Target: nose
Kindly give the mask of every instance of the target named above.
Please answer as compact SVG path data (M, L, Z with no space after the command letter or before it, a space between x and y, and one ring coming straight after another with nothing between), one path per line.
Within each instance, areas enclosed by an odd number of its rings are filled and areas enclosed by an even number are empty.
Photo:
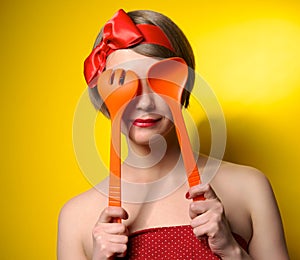
M147 80L145 79L140 79L140 82L136 99L137 99L136 104L136 109L140 110L149 111L153 110L155 108L154 93L147 83Z

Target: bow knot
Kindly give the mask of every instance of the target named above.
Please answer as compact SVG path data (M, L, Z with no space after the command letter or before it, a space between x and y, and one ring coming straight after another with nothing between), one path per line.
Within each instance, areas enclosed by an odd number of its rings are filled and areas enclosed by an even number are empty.
M103 26L103 33L101 42L95 47L84 63L84 75L89 87L95 87L98 75L105 69L107 55L108 56L114 51L120 49L125 49L141 43L150 43L159 44L172 50L172 47L169 41L161 29L155 25L143 24L137 26L126 13L126 12L121 9Z
M143 36L130 18L123 10L119 10L112 18L111 20L106 23L103 29L103 36L100 44L96 46L88 57L85 61L84 65L85 69L84 72L85 78L87 82L90 87L94 87L97 76L105 69L106 59L109 54L115 50L119 49L123 49L137 44L143 40Z

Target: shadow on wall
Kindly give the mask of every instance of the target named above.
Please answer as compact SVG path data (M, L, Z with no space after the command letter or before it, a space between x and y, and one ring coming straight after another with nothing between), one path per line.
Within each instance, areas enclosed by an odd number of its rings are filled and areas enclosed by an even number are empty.
M224 160L240 164L246 164L258 168L263 171L262 167L266 164L267 168L273 166L267 163L270 159L273 165L282 155L278 150L281 148L280 133L276 137L276 132L278 129L274 131L271 126L266 125L266 122L263 122L263 118L253 118L240 116L234 117L230 117L226 116L226 120L227 136L225 153L223 158ZM201 152L205 154L209 154L211 147L211 132L208 120L202 120L198 127L199 134L201 142Z
M252 166L262 171L269 179L272 185L281 213L283 221L290 255L291 259L300 259L300 254L297 243L300 227L299 223L300 215L300 210L298 206L300 198L298 182L300 182L298 163L300 161L299 150L300 146L299 127L298 122L285 116L285 112L276 113L276 119L274 119L274 112L266 111L254 116L246 113L233 116L226 115L227 139L225 154L223 159L230 162ZM201 147L200 151L205 154L209 154L210 148L210 127L208 121L202 121L198 127L201 143Z

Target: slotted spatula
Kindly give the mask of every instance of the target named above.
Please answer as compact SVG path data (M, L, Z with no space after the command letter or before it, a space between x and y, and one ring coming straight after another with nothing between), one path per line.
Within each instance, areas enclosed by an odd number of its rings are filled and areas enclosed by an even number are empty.
M137 93L139 81L137 75L132 71L126 71L122 69L112 70L104 71L99 77L97 84L97 89L99 94L102 98L110 114L111 120L111 133L110 156L110 166L109 189L109 206L114 206L121 207L121 160L120 156L121 152L121 121L123 113L128 103ZM120 220L116 221L120 223Z
M194 156L182 113L181 108L181 98L188 76L188 67L183 59L176 57L166 59L162 60L152 66L148 73L148 83L152 90L162 97L168 105L171 110L179 142L187 176L190 188L201 183L200 175L198 169ZM200 200L205 198L202 195L193 200Z

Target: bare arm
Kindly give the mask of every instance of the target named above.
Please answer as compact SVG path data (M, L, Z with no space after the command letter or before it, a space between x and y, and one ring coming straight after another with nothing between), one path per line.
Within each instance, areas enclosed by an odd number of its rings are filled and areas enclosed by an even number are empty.
M263 174L257 172L254 178L250 179L249 186L253 188L254 191L248 190L248 194L252 198L248 199L253 228L253 235L249 245L249 251L251 256L255 259L265 259L282 260L289 259L283 229L282 223L276 200L269 182Z
M58 231L57 260L88 260L84 252L83 247L81 243L80 230L80 218L75 216L77 215L76 211L71 205L67 203L62 209L60 213L59 220Z

